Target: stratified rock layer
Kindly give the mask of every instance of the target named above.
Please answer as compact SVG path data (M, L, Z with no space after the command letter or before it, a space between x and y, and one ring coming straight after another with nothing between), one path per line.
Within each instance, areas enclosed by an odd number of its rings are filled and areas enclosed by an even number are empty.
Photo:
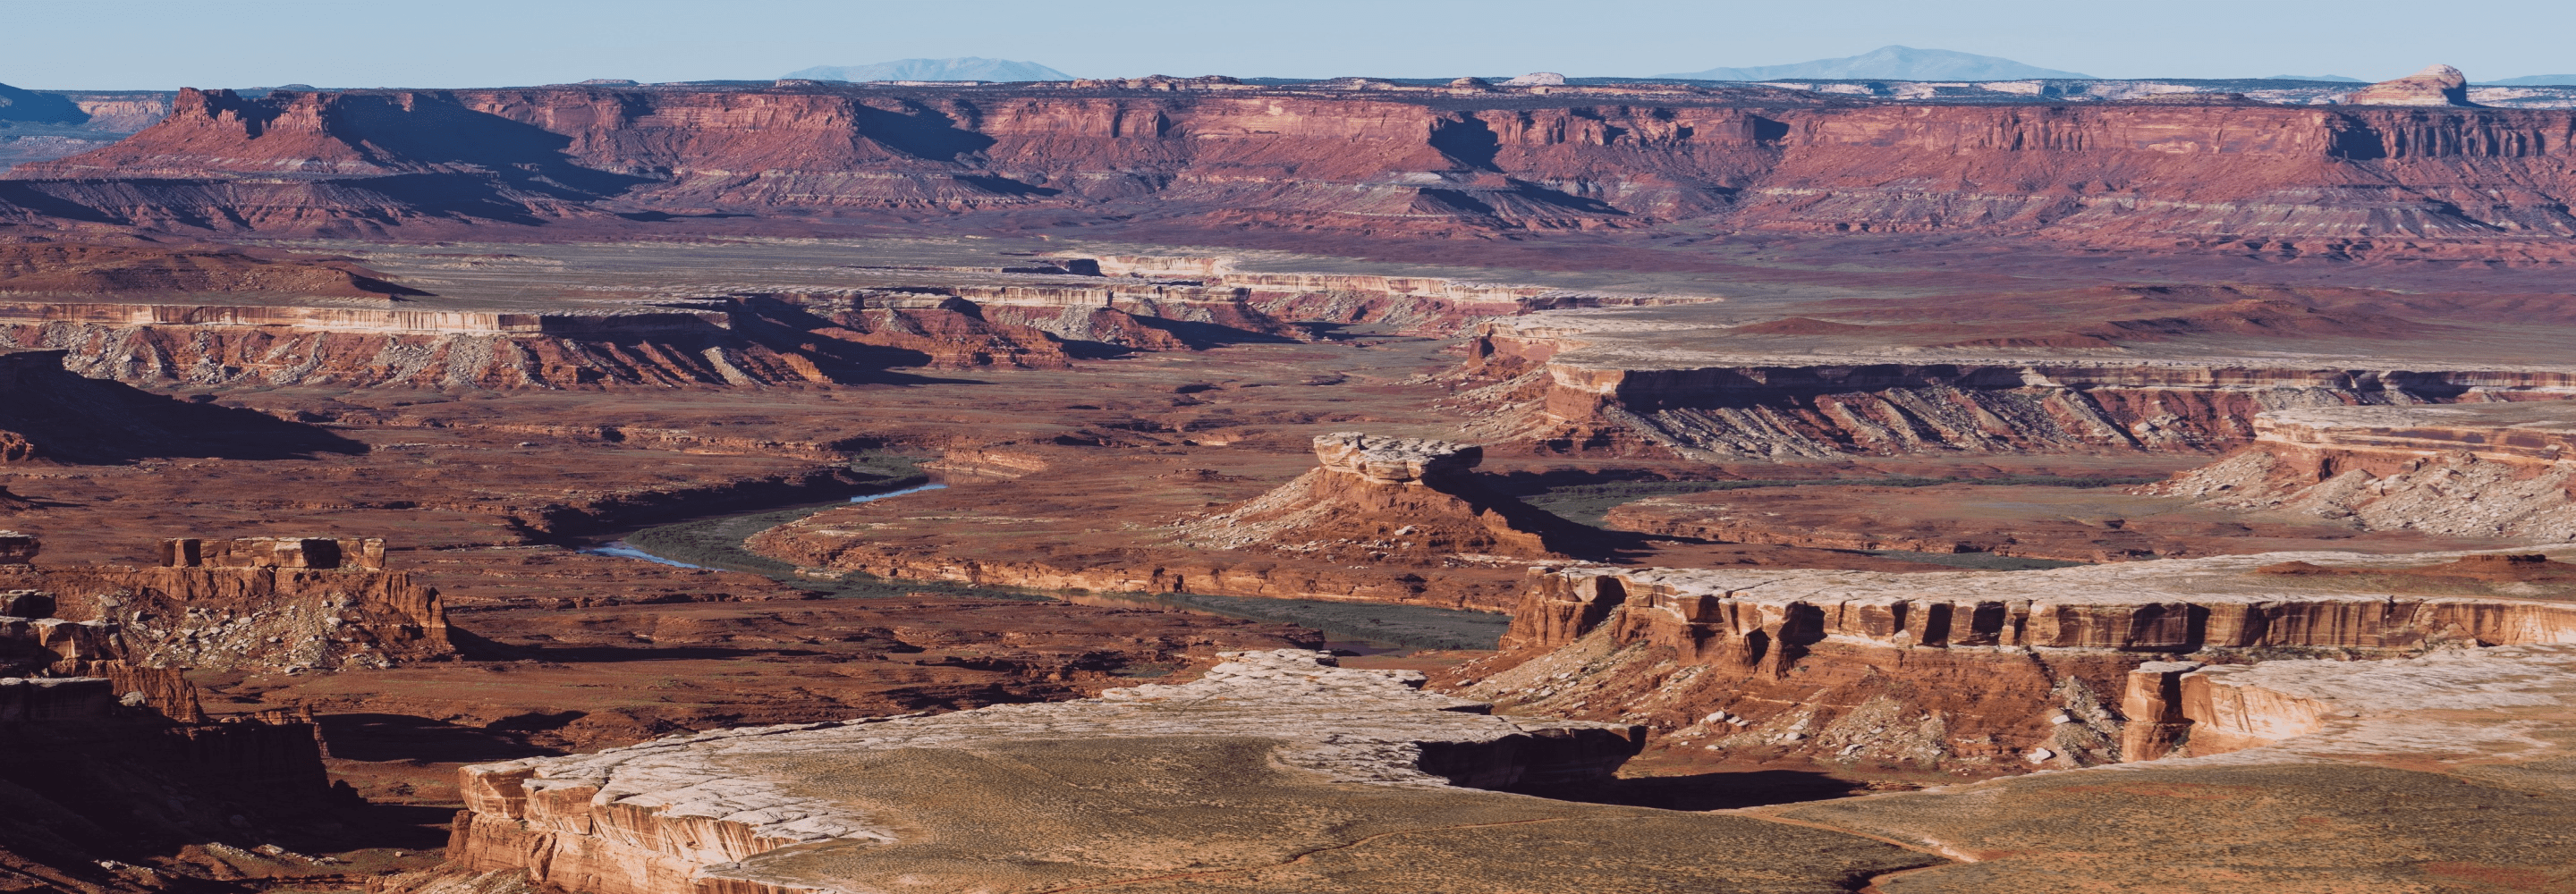
M2406 77L2375 83L2351 94L2345 101L2357 105L2443 106L2468 106L2467 88L2468 80L2461 71L2448 65L2436 64Z
M2142 652L2191 652L2206 648L2316 647L2364 649L2410 649L2447 642L2530 643L2576 641L2576 603L2504 596L2438 595L2316 585L2259 570L2289 561L2384 570L2469 555L2461 552L2387 558L2323 552L2265 554L2098 565L2036 571L1891 573L1792 569L1737 570L1568 568L1540 576L1515 616L1514 645L1559 646L1588 629L1579 619L1602 614L1603 605L1625 607L1632 629L1701 657L1783 668L1808 644L1829 640L1892 647L1931 648L1988 646L2103 649Z
M1882 879L1874 888L1894 894L1965 894L2035 890L2280 891L2484 891L2557 885L2576 854L2562 830L2576 817L2576 767L2566 743L2576 723L2576 649L2555 645L2440 650L2419 657L2368 661L2278 660L2206 667L2171 662L2143 667L2131 679L2165 687L2170 716L2149 715L2133 689L2131 730L2153 719L2168 737L2187 738L2181 757L2019 777L1885 796L1763 808L1758 813L1885 837L1962 859L1957 863Z
M1482 460L1482 448L1440 441L1369 436L1355 431L1318 436L1313 441L1320 466L1257 498L1179 526L1184 544L1225 549L1261 548L1297 554L1385 561L1391 556L1424 560L1454 554L1547 557L1579 548L1577 527L1476 483L1470 471Z
M2256 443L2220 461L2147 488L2148 493L2190 497L2209 507L2248 512L2286 512L2344 523L2365 530L2415 530L2438 534L2561 542L2576 536L2576 405L2556 402L2418 407L2357 406L2275 411L2255 417Z
M1734 818L1579 805L1455 788L1599 777L1633 751L1635 731L1623 726L1489 717L1477 703L1417 692L1418 675L1337 669L1319 652L1238 653L1194 684L1142 686L1079 702L994 707L941 715L713 732L586 755L471 766L462 771L466 802L449 849L452 866L468 871L515 869L548 886L591 894L690 892L1051 890L1083 886L1246 891L1376 889L1436 868L1445 891L1497 891L1607 882L1654 889L1686 884L1720 848L1779 855L1745 870L1753 891L1831 891L1868 865L1921 865L1844 840L1755 828ZM1563 834L1491 836L1506 825ZM1791 842L1820 850L1791 857ZM1843 873L1828 883L1815 868Z
M2066 343L1958 338L2009 331L2003 327L1933 326L1934 334L1795 318L1734 327L1658 312L1548 313L1479 324L1462 378L1490 383L1468 397L1492 412L1474 428L1479 436L1534 440L1553 449L1641 449L1712 461L1752 458L1825 459L1937 451L2013 453L2207 449L2241 444L2256 435L2250 420L2261 412L2365 404L2401 405L2559 399L2576 393L2576 367L2488 364L2391 353L2405 320L2307 320L2319 337L2371 337L2334 345L2344 355L2304 365L2249 359L2216 341L2228 336L2303 337L2295 325L2320 314L2228 305L2191 319L2115 320L2096 328L2114 336L2168 325L2202 344L2112 340L2083 332L2065 333Z
M223 670L384 666L397 661L452 656L445 611L436 590L414 582L408 572L384 570L381 540L294 537L207 541L189 538L164 542L164 567L0 565L0 607L27 617L0 617L0 652L25 651L56 673L93 672L100 661L139 667Z
M2513 239L2513 251L2550 251L2576 231L2566 159L2571 113L2563 110L2271 106L2236 101L2000 106L1883 103L1760 87L1698 88L1645 84L1591 91L1559 85L1396 92L1361 83L1280 88L1169 79L1152 83L1078 82L1058 87L862 88L798 82L759 88L577 86L497 90L277 91L255 100L226 91L182 91L167 118L132 138L88 153L15 167L0 184L0 212L23 221L362 233L420 223L485 224L722 212L960 212L1040 208L1198 216L1205 223L1442 235L1503 229L1611 229L1710 216L1734 227L1815 232L2039 233L2100 244L2173 247L2178 239L2255 238L2338 252L2393 238Z
M1930 766L2014 764L2071 767L2118 761L2131 746L2162 754L2182 738L2180 728L2126 730L2123 724L2185 724L2181 683L2161 680L2141 693L2138 668L2186 656L2212 661L2257 650L2324 656L2401 655L2448 646L2576 642L2576 576L2550 576L2554 563L2517 562L2459 553L2372 557L2349 553L2274 554L2120 563L2038 571L1889 573L1784 569L1713 570L1564 568L1535 576L1502 646L1508 650L1550 650L1521 665L1483 676L1459 691L1513 708L1648 723L1670 742L1756 756L1789 753L1840 760L1875 759ZM2515 570L2469 574L2461 566L2516 566Z

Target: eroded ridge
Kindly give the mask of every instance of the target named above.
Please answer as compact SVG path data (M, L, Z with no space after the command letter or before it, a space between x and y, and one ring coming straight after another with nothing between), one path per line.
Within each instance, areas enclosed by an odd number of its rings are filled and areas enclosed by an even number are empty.
M1904 841L1962 861L1881 878L1874 889L1900 894L2010 890L2120 890L2152 877L2156 890L2190 891L2265 890L2302 891L2456 891L2542 889L2562 878L2576 851L2559 832L2576 812L2576 767L2567 745L2576 714L2576 648L2559 644L2445 649L2413 657L2364 661L2280 660L2208 666L2162 661L2132 673L2130 732L2159 731L2180 748L2139 755L2157 759L1889 795L1764 809L1770 815Z
M2440 330L2408 321L2340 311L2331 315L2287 300L2251 299L2220 305L2174 304L2171 317L2100 320L2119 313L2096 302L2117 289L2062 296L2058 320L1880 325L1800 317L1745 323L1719 321L1705 308L1554 311L1482 322L1470 331L1470 360L1456 373L1464 382L1484 382L1463 399L1488 415L1472 428L1480 438L1538 439L1564 449L1614 446L1705 461L1757 458L1828 459L1938 451L1992 453L2204 450L2242 445L2260 434L2251 422L2259 413L2359 405L2415 405L2564 399L2576 374L2562 365L2537 365L2462 349L2430 355L2397 338ZM2251 334L2301 345L2297 362L2247 353L2235 338Z
M1358 432L1336 432L1312 439L1319 466L1261 496L1176 525L1180 543L1204 548L1233 549L1255 548L1329 559L1439 563L1445 556L1558 556L1582 550L1582 533L1574 526L1476 482L1470 471L1482 461L1483 448L1444 441L1373 436Z
M2108 564L2041 571L1892 573L1793 569L1702 570L1562 567L1535 575L1502 646L1525 661L1474 679L1461 693L1494 700L1501 708L1644 723L1659 734L1655 746L1759 757L1795 754L1836 761L1875 760L1929 767L2079 767L2168 753L2190 725L2178 676L2200 665L2290 654L2339 659L2391 657L2466 646L2576 643L2576 610L2561 563L2525 555L2439 553L2396 556L2304 552ZM2149 686L2135 677L2148 669L2165 675Z
M2576 456L2576 406L2554 401L2474 405L2325 407L2270 412L2254 418L2255 443L2221 460L2146 489L2148 493L2189 497L2211 507L2239 511L2276 511L2319 518L2366 530L2413 530L2452 535L2557 540L2576 538Z
M1194 683L1109 690L1102 698L1051 704L1006 705L954 713L708 732L590 754L468 766L460 777L468 808L457 817L449 858L470 870L519 869L540 883L597 894L714 890L878 890L890 872L959 873L959 879L1013 874L1002 862L1036 859L1066 864L1054 872L1070 877L1147 868L1134 862L1222 865L1312 837L1307 830L1282 832L1276 842L1250 843L1181 829L1187 810L1149 796L1104 816L1083 812L1084 835L1159 840L1160 850L1127 843L1086 855L1062 842L960 841L951 811L1025 810L1031 821L1008 839L1044 830L1054 810L1035 789L1027 803L996 805L979 801L980 788L1073 773L1031 755L1104 751L1100 759L1142 775L1115 784L1185 790L1204 785L1262 788L1336 783L1412 789L1554 783L1602 778L1634 752L1643 733L1625 725L1489 716L1480 702L1421 692L1419 673L1341 669L1327 652L1237 652ZM954 786L945 798L904 799L915 773L934 773Z
M2445 649L2407 658L2360 661L2297 659L2238 664L2157 663L2133 670L2127 701L2133 707L2148 704L2145 693L2164 689L2176 696L2161 709L2132 710L2131 724L2163 722L2163 744L2130 749L2130 761L2234 755L2239 761L2352 760L2520 760L2562 749L2541 733L2571 722L2568 697L2576 696L2576 645L2544 644Z
M2387 557L2312 551L2109 564L2039 571L1895 573L1798 569L1662 569L1564 568L1540 577L1516 613L1512 645L1559 645L1583 635L1622 606L1638 637L1669 637L1687 653L1784 668L1804 645L1831 640L1857 645L1937 648L1977 646L2075 648L2187 653L2205 648L2310 647L2407 650L2449 643L2576 643L2576 601L2411 590L2391 581L2317 587L2267 569L2288 563L2389 570L2474 555L2466 552Z

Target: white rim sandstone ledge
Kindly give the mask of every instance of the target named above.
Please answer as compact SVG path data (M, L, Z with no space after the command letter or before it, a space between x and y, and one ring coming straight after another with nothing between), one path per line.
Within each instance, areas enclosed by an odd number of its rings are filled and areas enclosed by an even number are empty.
M2514 763L2567 753L2565 732L2576 722L2576 644L2450 648L2404 658L2356 661L2295 659L2204 666L2197 662L2151 662L2132 671L2125 700L2124 762L2094 767L2043 769L2040 773L2230 765L2332 762L2414 764Z
M774 883L740 861L783 848L841 840L896 842L905 824L859 806L792 793L796 782L757 769L765 759L877 750L966 748L994 743L1177 737L1246 737L1283 741L1273 759L1337 782L1384 786L1504 786L1605 776L1642 744L1643 729L1625 725L1490 716L1484 703L1419 691L1421 673L1340 669L1328 652L1283 651L1234 653L1196 682L1109 690L1101 698L1059 703L1004 705L959 712L704 732L590 754L473 765L459 771L464 802L449 845L450 861L470 871L524 869L536 883L593 894L663 894L713 885L724 890L785 890L812 886Z
M2263 566L2295 561L2330 567L2395 568L2427 565L2485 553L2457 552L2380 556L2341 552L2287 552L2095 565L2050 570L1895 573L1798 569L1749 570L1541 568L1516 612L1506 648L1553 647L1570 643L1622 606L1648 639L1677 646L1694 658L1734 651L1746 663L1782 663L1782 652L1824 640L1883 647L2046 647L2189 653L2204 648L2302 647L2397 650L2445 644L2576 643L2576 603L2549 599L2322 589L2254 573ZM2574 543L2515 552L2576 552Z
M1432 479L1462 474L1481 463L1483 449L1479 447L1442 441L1371 436L1360 432L1338 432L1313 438L1313 446L1323 469L1355 475L1378 484L1417 484Z

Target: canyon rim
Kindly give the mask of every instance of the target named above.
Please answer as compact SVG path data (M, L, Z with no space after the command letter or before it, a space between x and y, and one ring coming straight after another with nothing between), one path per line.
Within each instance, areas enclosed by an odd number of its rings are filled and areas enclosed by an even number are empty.
M2483 83L2446 64L2384 82L2095 78L1953 53L2028 79L1072 76L1033 64L823 67L778 80L357 89L0 90L0 891L729 894L1059 891L2560 891L2576 876L2576 439L2576 89Z

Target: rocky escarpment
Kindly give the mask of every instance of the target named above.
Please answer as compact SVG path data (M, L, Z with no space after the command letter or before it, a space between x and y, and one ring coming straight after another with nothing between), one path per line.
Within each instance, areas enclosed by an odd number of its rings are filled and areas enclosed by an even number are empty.
M25 890L161 892L243 875L235 866L208 857L209 852L240 857L239 866L261 868L268 854L291 854L273 843L327 820L330 809L346 804L346 788L335 790L325 771L314 725L285 718L212 723L164 716L145 703L130 680L93 676L0 680L0 785L10 793L11 811L0 819L0 877ZM280 857L279 862L327 872L311 858Z
M85 375L143 384L400 386L511 389L726 387L883 380L891 368L1066 368L1075 358L1211 346L1227 339L1275 338L1284 325L1233 303L1172 301L1120 310L1109 291L1067 296L995 288L978 303L941 289L732 295L661 308L526 312L264 305L254 306L27 301L0 305L0 345L59 349L66 365ZM1225 315L1205 308L1211 304L1240 312Z
M1523 805L1513 820L1531 822L1568 811L1613 822L1630 811L1482 794L1470 789L1600 779L1635 750L1634 730L1618 725L1492 717L1477 703L1419 692L1418 673L1340 669L1322 652L1235 653L1197 682L1110 690L1102 698L1053 704L998 706L935 716L883 718L702 733L593 754L469 766L460 772L467 809L458 816L448 855L457 871L517 870L545 886L595 894L685 891L873 890L896 885L927 891L983 890L1000 880L1047 888L1185 876L1273 891L1265 872L1294 859L1308 886L1358 871L1340 864L1311 865L1297 855L1371 848L1364 842L1414 829L1436 814L1441 826L1490 821L1491 804ZM1553 873L1555 845L1533 841L1500 862L1521 872ZM1448 880L1452 890L1523 889L1466 868ZM1642 871L1588 865L1594 879ZM1440 854L1456 848L1435 838L1421 844Z
M2414 407L2334 407L2276 411L2255 417L2256 441L2236 454L2142 490L2154 494L2189 497L2210 507L2247 512L2281 512L2340 522L2362 530L2415 530L2438 534L2561 542L2576 538L2576 409L2558 402Z
M2576 651L2562 645L2443 650L2413 658L2358 661L2280 660L2199 667L2183 663L2153 664L2132 677L2162 687L2188 742L2178 756L2111 767L2027 775L1907 793L1759 808L1755 812L1900 840L1927 849L1976 859L1904 875L1901 883L1924 890L2236 890L2476 890L2492 878L2552 878L2576 850L2549 835L2571 815L2567 732L2576 718ZM2133 731L2151 713L2131 711Z
M1515 615L1506 649L1550 650L1542 657L1480 679L1462 693L1541 710L1642 722L1663 732L1667 745L1755 755L1788 753L1921 764L2074 766L2121 760L2124 726L2141 718L2119 707L2136 667L2186 656L2219 663L2250 650L2286 650L2328 657L2407 654L2442 647L2576 642L2576 593L2555 578L2524 574L2493 578L2408 569L2466 554L2371 557L2345 553L2280 554L2126 563L2042 571L1890 574L1835 571L1635 570L1568 568L1537 576Z
M1216 272L1197 279L1156 276L1079 277L1049 266L1050 275L996 276L987 269L945 284L935 271L869 275L907 285L743 291L656 305L574 309L480 309L428 303L334 299L321 282L278 301L247 303L239 293L304 282L264 268L172 280L156 287L116 278L88 285L98 295L35 297L0 304L0 345L64 349L68 366L85 375L144 384L406 386L503 389L723 387L886 380L891 368L1067 368L1074 360L1143 351L1202 349L1228 343L1311 338L1301 323L1385 322L1427 334L1446 334L1473 317L1555 307L1699 300L1568 292L1521 286L1462 284L1443 279ZM85 254L25 258L23 280L61 283L83 270ZM166 293L225 295L224 303L169 303ZM335 268L294 268L347 280L357 274ZM1096 272L1097 261L1078 257L1067 264ZM150 291L159 304L125 300ZM371 289L410 291L369 279Z
M2237 101L1926 107L1751 87L1605 91L1539 87L1409 93L1324 87L1150 89L1098 83L1066 88L860 88L815 84L730 89L581 87L456 91L275 92L256 100L223 91L183 91L169 117L132 139L81 155L15 167L5 190L16 220L156 227L364 232L417 223L526 223L624 214L949 212L1042 208L1113 214L1169 208L1206 225L1316 227L1434 235L1512 229L1602 229L1711 217L1726 226L1815 232L1898 231L2041 234L2094 243L2168 248L2249 240L2306 254L2413 250L2390 240L2477 240L2508 253L2557 252L2576 229L2566 164L2576 113L2560 110L2271 106Z
M1572 308L1656 306L1719 301L1715 296L1637 294L1564 289L1522 284L1464 281L1440 277L1240 270L1234 258L1217 256L1157 255L1064 256L1110 277L1157 278L1227 290L1235 300L1277 320L1375 324L1414 334L1448 336L1474 320Z
M2461 71L2448 65L2436 64L2410 76L2372 84L2349 95L2345 102L2358 105L2447 106L2471 106L2468 97L2468 79Z
M1660 327L1743 343L1742 350L1708 349L1646 321L1544 314L1479 324L1461 378L1482 385L1464 398L1493 414L1474 429L1481 435L1536 442L1549 449L1646 449L1696 458L1824 458L1930 450L2083 452L2109 450L2197 450L2235 446L2256 437L2254 417L2266 411L2365 404L2402 405L2560 399L2576 393L2576 368L2456 364L2394 367L2385 360L2297 366L2205 356L2112 358L2056 347L2001 351L1966 346L1868 351L1798 347L1765 354L1766 334L1798 331L1770 323L1728 328L1694 321ZM1841 340L1894 337L1863 326L1792 320Z
M163 890L204 877L204 870L171 866L182 845L218 846L257 862L250 849L277 838L280 824L309 821L344 800L323 772L319 735L309 716L243 715L209 723L194 686L182 675L194 666L234 670L262 666L246 657L282 658L292 648L308 667L381 664L374 651L414 657L448 652L435 593L383 580L381 541L298 538L233 541L177 540L165 545L174 562L227 565L241 572L348 567L340 580L258 580L191 567L144 570L33 565L42 545L34 536L0 531L0 784L13 806L0 821L0 879L20 887L89 891ZM277 624L250 632L251 619L316 609L310 629L334 634L340 646L279 645ZM159 612L182 613L187 627L173 632Z
M1581 528L1477 483L1471 471L1482 460L1482 448L1440 441L1371 436L1357 432L1340 432L1314 438L1319 466L1257 498L1178 525L1180 542L1203 548L1264 550L1334 560L1419 563L1458 553L1531 557L1561 556L1586 546Z
M0 789L8 792L11 808L0 820L0 878L20 889L135 892L180 889L242 872L207 853L235 855L256 872L267 854L308 866L321 862L270 844L290 829L308 829L333 807L347 804L347 787L335 788L325 773L318 734L309 716L239 716L209 723L199 709L195 689L174 669L139 668L110 660L77 662L77 669L52 676L0 677ZM8 665L9 634L26 619L0 617L0 668Z
M2152 663L2133 671L2125 700L2132 718L2128 760L2212 756L2260 749L2279 757L2403 749L2419 759L2444 751L2493 759L2531 748L2533 741L2463 717L2480 713L2511 714L2515 708L2553 704L2576 688L2576 650L2563 644L2441 650L2415 657L2366 661L2278 660L2246 664Z
M252 669L382 667L399 661L443 658L455 654L437 590L415 583L407 572L384 570L381 539L288 537L223 540L179 539L163 543L163 564L157 567L0 564L0 588L34 595L19 602L41 606L43 614L10 627L53 656L53 670L69 674L105 660L145 668Z

